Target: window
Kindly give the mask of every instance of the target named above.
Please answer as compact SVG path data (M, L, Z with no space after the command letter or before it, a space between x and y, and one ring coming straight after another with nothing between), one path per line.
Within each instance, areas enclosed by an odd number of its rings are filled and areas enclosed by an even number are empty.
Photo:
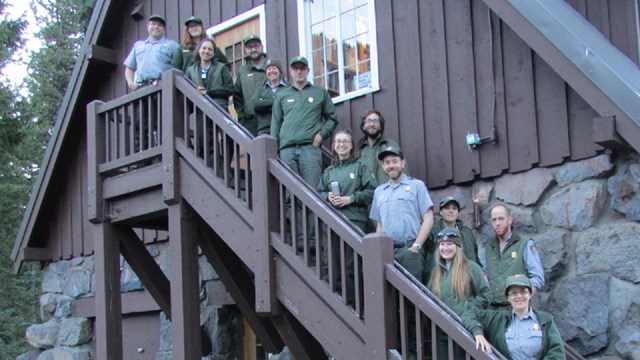
M310 60L311 80L315 85L326 87L332 97L337 102L379 90L378 77L375 14L374 0L299 0L298 8L300 12L300 52Z

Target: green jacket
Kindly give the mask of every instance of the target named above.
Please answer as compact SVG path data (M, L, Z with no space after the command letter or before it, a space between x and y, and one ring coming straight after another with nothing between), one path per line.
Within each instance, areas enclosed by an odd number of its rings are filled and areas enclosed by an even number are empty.
M384 171L377 157L380 151L390 146L399 147L399 146L395 141L380 134L376 139L373 145L370 146L366 135L359 140L357 146L360 152L359 161L365 164L376 178L377 184L382 184L388 180L387 174ZM404 173L408 174L406 168Z
M437 239L437 234L445 228L444 219L440 219L434 223L429 236L423 245L424 249L423 253L425 257L425 263L423 275L423 282L427 283L430 277L430 273L433 268L435 260L434 257L436 249ZM462 236L463 251L469 261L475 262L476 264L481 265L478 255L478 249L474 234L471 229L465 226L461 220L457 220L456 225Z
M443 273L440 286L440 299L452 310L460 316L465 310L465 304L470 303L469 306L482 309L487 308L492 297L491 290L484 277L482 269L479 265L469 260L468 265L472 283L472 292L470 296L464 299L458 299L454 297L452 278L452 274L441 265L439 265Z
M512 242L507 245L503 252L502 256L500 256L499 246L499 241L496 237L488 242L485 249L486 261L485 266L494 297L494 302L501 303L508 303L505 294L505 283L508 276L519 274L529 275L524 260L524 253L528 239L524 238L516 233L512 233Z
M328 193L330 190L330 182L337 181L340 188L341 195L345 196L348 195L352 197L352 203L347 206L337 209L341 212L350 220L366 223L368 219L368 207L371 203L376 185L375 180L366 167L357 161L346 159L328 167L324 170L320 179L317 189L328 203Z
M254 111L258 120L258 125L257 130L258 134L270 134L270 130L273 104L276 93L289 86L282 80L274 92L266 82L259 90L255 92L252 102L254 106Z
M233 80L230 72L227 67L223 64L213 61L207 72L206 79L202 79L200 64L193 64L187 68L184 76L192 81L197 85L205 87L207 95L211 97L218 104L228 111L228 98L233 94Z
M174 54L171 63L173 67L182 71L186 73L186 69L193 64L194 50L184 49L184 45L180 45L178 49ZM218 62L227 65L229 64L228 58L225 55L217 46L215 46L214 53L214 59Z
M481 309L471 307L467 307L462 316L462 321L465 327L474 335L484 334L489 342L508 359L512 359L505 338L505 334L512 318L512 311L510 308L501 310ZM566 359L563 341L551 314L541 311L534 311L542 329L543 341L541 354L537 359L544 360L562 360Z
M235 82L234 95L234 106L235 110L238 115L238 121L254 135L257 135L258 125L258 119L254 111L253 96L265 83L267 79L264 64L266 64L267 55L263 53L263 65L259 68L252 65L248 57L245 58L245 63L238 69Z
M297 145L311 145L315 136L318 132L324 140L330 138L338 122L333 102L326 89L312 84L308 82L303 89L299 90L293 86L288 87L277 93L274 100L270 134L278 140L279 149Z

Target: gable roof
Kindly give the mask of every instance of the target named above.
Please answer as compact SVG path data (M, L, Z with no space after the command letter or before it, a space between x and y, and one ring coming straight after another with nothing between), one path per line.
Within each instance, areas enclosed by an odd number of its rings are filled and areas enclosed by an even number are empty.
M84 105L80 106L78 102L81 88L84 84L85 76L92 55L91 44L95 44L111 4L111 0L97 0L86 32L84 41L70 79L61 105L58 112L54 129L43 158L41 169L35 184L12 250L11 257L15 264L16 270L20 268L23 258L20 249L24 247L30 238L35 225L35 221L43 203L43 199L50 185L56 165L56 161L65 140L68 129L73 125L73 114L77 111L85 111Z

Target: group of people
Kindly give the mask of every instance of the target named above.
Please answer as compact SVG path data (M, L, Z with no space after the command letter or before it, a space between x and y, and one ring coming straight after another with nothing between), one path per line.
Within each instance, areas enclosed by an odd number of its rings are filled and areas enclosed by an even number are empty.
M173 67L182 70L202 94L207 95L224 108L232 95L239 123L255 136L270 133L277 141L280 158L307 183L316 188L323 198L363 231L385 232L393 241L394 257L409 273L422 282L446 305L462 318L464 324L475 337L477 348L490 352L492 344L509 359L564 359L564 345L550 314L531 308L531 299L544 284L544 273L535 242L512 231L513 217L505 203L491 207L491 224L497 236L486 245L486 256L483 270L473 232L459 218L462 203L453 197L446 197L439 202L439 220L434 220L434 205L425 182L407 175L407 163L402 151L396 142L384 136L385 119L379 110L367 110L360 119L360 128L364 136L356 142L350 130L334 131L338 123L333 103L327 90L308 81L309 65L305 56L292 57L289 62L290 84L284 81L282 63L268 57L258 36L252 35L244 39L245 62L238 70L234 82L228 66L228 60L212 40L206 36L202 20L194 16L186 20L182 45L164 36L165 20L156 15L149 17L147 27L149 38L135 43L125 62L125 76L130 90L156 84L163 72ZM331 138L333 158L330 166L323 170L321 144ZM445 334L438 334L438 358L447 358L448 350ZM302 223L295 227L301 232ZM295 221L303 221L299 214Z

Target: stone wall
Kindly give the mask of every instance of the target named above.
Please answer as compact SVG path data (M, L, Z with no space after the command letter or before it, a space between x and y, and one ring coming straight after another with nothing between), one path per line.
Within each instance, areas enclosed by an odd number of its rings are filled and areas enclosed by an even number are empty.
M484 246L494 235L489 220L489 207L499 202L507 203L514 214L514 229L536 240L545 270L546 284L537 301L540 308L553 313L564 339L581 353L593 357L615 355L625 359L640 360L640 267L640 156L636 153L627 153L617 157L604 154L590 159L565 164L554 168L536 169L521 173L505 175L492 181L479 181L468 187L452 187L430 192L435 203L449 194L462 201L462 219L475 230L482 260L484 260ZM474 198L478 207L474 209Z
M72 317L73 302L81 298L95 296L94 279L94 256L66 260L48 264L44 270L42 287L43 293L40 298L40 315L43 323L31 325L26 332L26 340L35 350L21 356L17 360L50 360L54 359L89 360L93 358L93 319ZM202 360L227 360L240 358L242 322L239 312L234 306L211 306L206 282L219 281L219 277L205 258L200 256L201 308L201 322L212 340L213 352ZM158 348L153 357L158 360L171 359L172 339L171 323L161 311L158 316L160 321ZM121 291L125 293L144 289L141 281L126 262L121 257ZM168 241L148 246L149 251L165 273L169 274L170 266L168 255Z

